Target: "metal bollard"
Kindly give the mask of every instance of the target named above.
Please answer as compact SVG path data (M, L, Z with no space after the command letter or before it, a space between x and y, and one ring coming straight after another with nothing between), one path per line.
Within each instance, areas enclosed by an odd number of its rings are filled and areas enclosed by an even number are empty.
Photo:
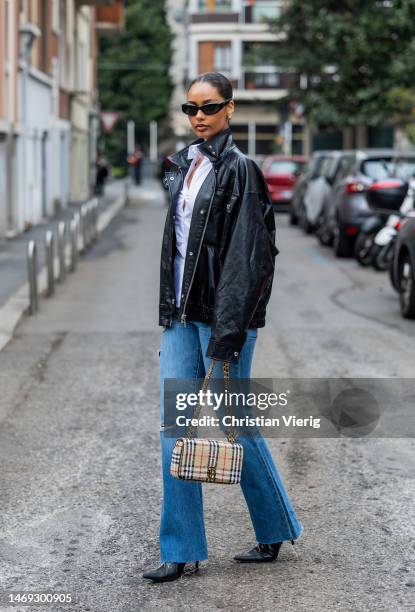
M54 240L52 230L47 230L45 238L45 258L47 269L47 287L46 296L49 297L53 295L54 291Z
M38 273L37 256L37 250L36 243L32 240L28 241L27 252L28 277L29 289L29 299L30 303L29 308L29 314L32 315L38 311L38 290L37 277Z
M66 266L65 257L66 235L66 226L64 221L60 221L58 225L58 246L59 268L59 282L64 282L66 278Z
M124 182L124 200L125 206L128 206L130 204L129 193L129 178L128 176Z
M80 213L79 211L74 214L75 228L75 233L76 239L75 246L76 244L75 252L76 264L79 260L79 254L82 249L83 245L82 246L81 225L81 220Z
M87 219L87 240L88 248L91 244L93 239L92 230L92 203L93 202L89 201L86 203Z
M85 251L87 247L87 212L85 206L85 204L83 204L80 209L80 232L82 245L81 249L81 253Z
M98 237L98 198L94 198L92 201L92 225L93 231L92 229L93 242L97 241Z
M90 244L90 214L89 203L86 203L82 206L84 207L85 215L85 247L88 248Z
M69 229L70 239L70 269L69 267L70 272L74 272L76 268L78 259L78 241L77 222L74 216L70 221Z

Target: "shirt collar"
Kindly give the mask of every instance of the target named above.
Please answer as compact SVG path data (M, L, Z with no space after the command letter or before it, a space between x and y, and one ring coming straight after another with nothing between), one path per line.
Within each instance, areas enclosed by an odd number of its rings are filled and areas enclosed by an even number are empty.
M192 159L196 156L199 151L199 144L191 144L188 149L188 156L187 154L188 159Z

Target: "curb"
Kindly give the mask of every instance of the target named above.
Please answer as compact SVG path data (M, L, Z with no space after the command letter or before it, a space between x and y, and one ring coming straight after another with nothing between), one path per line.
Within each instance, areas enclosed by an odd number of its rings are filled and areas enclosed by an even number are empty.
M20 288L16 290L2 307L0 307L0 351L3 350L12 338L15 330L23 316L28 312L30 304L29 299L29 283L25 282ZM114 203L104 210L99 216L97 221L98 235L109 225L114 218L124 207L126 203L125 195L123 194L116 199ZM46 289L47 285L47 271L45 265L38 274L38 288L39 296L42 296ZM54 266L57 270L59 263L58 256L54 257ZM70 246L66 244L65 260L68 258Z

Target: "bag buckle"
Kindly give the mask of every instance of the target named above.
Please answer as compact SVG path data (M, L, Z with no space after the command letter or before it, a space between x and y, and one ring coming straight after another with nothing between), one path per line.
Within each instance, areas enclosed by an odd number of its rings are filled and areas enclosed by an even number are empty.
M211 467L211 466L207 468L207 478L209 482L214 482L215 480L216 475L216 471L215 467Z

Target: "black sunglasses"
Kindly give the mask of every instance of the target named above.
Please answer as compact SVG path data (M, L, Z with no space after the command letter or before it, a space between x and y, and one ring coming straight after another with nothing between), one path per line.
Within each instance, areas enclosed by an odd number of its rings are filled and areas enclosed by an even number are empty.
M222 102L216 102L204 104L202 106L198 106L195 104L190 103L186 103L182 104L182 109L183 113L191 116L195 116L200 109L205 115L213 115L219 112L226 104L232 100L232 97Z

